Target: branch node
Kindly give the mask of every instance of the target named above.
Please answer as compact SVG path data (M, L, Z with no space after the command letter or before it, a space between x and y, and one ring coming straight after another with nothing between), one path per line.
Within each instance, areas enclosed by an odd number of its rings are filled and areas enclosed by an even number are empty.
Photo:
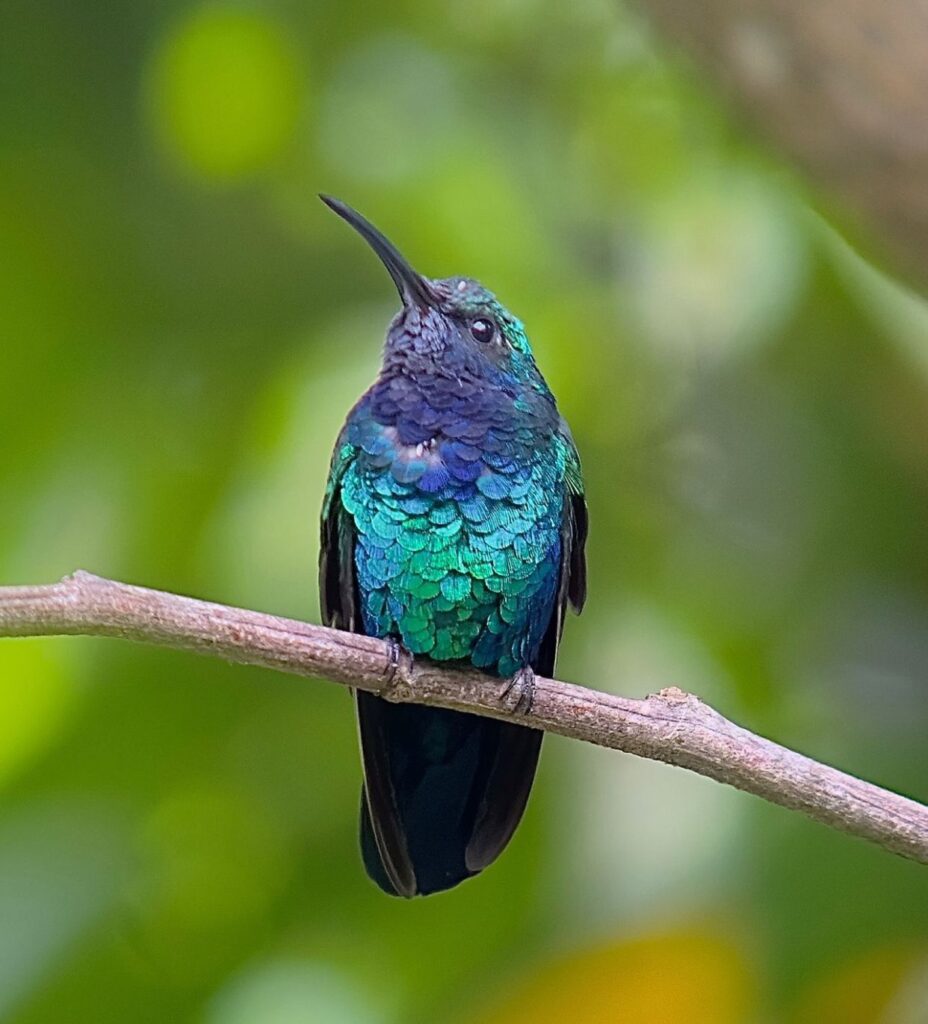
M650 694L649 698L658 699L667 703L689 705L701 705L702 701L698 697L675 686L663 688L656 694Z
M77 569L61 578L60 583L66 586L79 586L92 583L99 582L101 578L93 574L82 569Z

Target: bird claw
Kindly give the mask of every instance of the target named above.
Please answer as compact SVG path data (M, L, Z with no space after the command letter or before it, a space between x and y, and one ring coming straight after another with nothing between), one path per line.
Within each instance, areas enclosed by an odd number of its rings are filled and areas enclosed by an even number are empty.
M529 665L520 669L503 684L498 695L500 703L506 705L513 714L529 714L533 707L535 692L535 673ZM515 694L514 702L512 698Z
M389 650L388 661L385 672L385 685L383 689L386 694L393 686L398 673L404 662L407 671L411 671L414 666L414 657L412 653L393 637L385 639Z

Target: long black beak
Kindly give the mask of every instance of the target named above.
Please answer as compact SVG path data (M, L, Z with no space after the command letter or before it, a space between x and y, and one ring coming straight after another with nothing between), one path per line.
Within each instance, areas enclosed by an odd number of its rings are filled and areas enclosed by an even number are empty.
M408 306L415 304L425 307L434 306L435 298L427 280L415 271L393 244L363 216L343 202L328 195L320 194L319 198L331 209L356 230L370 245L386 267L396 285L404 305Z

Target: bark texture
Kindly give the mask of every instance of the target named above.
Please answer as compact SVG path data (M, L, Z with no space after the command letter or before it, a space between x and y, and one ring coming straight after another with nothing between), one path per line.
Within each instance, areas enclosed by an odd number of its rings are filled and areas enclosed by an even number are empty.
M828 198L833 197L870 227L897 265L924 291L928 290L928 2L924 0L705 0L642 0L642 6L664 33L688 52L750 118L756 129L807 172Z

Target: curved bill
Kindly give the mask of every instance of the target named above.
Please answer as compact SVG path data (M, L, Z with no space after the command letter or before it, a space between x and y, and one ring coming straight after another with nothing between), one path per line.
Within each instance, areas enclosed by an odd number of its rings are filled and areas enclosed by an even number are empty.
M424 306L434 306L435 298L427 280L415 271L392 243L363 216L343 202L325 194L320 194L319 198L331 209L356 230L368 243L379 257L389 272L405 305L417 304Z

